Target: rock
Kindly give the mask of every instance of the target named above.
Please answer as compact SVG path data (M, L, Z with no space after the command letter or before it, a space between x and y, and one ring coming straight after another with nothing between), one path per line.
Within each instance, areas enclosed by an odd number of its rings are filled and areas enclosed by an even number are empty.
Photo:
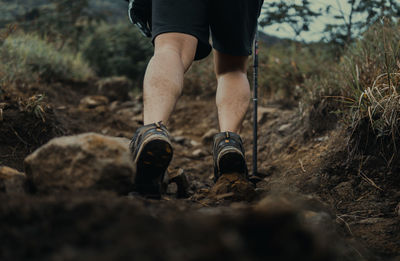
M114 111L113 112L119 109L120 107L121 106L119 101L114 101L110 103L109 107L110 111Z
M170 192L174 191L177 197L180 198L186 198L190 196L189 190L190 186L191 186L185 173L183 169L179 169L177 173L175 174L170 175L169 178L168 182L169 184L168 188ZM171 189L170 186L174 184L175 184L177 188L174 188L174 185Z
M279 127L278 131L280 134L284 134L288 131L291 126L291 124L289 123L287 124L285 124Z
M141 121L142 119L142 115L140 114L138 115L136 111L132 108L124 108L115 112L115 116L123 121L128 121L126 120L132 121L136 121L138 117Z
M122 103L118 101L114 101L110 104L109 109L112 111L117 111L123 109L129 108L133 110L136 113L134 114L138 114L142 113L143 106L142 104L137 102L138 101L130 101L122 102Z
M178 191L178 185L176 183L172 183L168 185L166 193L167 195L176 196Z
M25 193L26 189L27 189L26 182L26 178L25 174L18 171L14 169L4 166L0 166L0 192L4 192L11 195Z
M131 80L130 80L126 77L109 77L111 78L107 78L99 80L96 84L97 89L99 93L100 94L105 96L109 98L110 102L111 101L117 100L122 101L130 100L129 93L133 88L133 84Z
M199 146L202 144L194 140L190 140L189 144L191 145L189 146L195 147Z
M27 176L38 192L47 192L65 190L69 191L86 190L108 190L123 194L127 193L132 189L131 180L134 178L135 170L129 150L129 140L124 138L118 138L105 136L93 133L80 134L82 135L64 137L53 139L30 155L25 160L25 168Z
M199 148L200 149L197 149L192 152L192 156L196 158L201 158L207 155L207 151L206 153L203 149Z
M276 108L258 107L257 112L257 120L259 124L264 124L275 112L276 114L277 109Z
M316 138L315 140L319 142L324 142L330 139L329 138L328 136L324 136L322 137Z
M306 223L306 224L318 227L325 227L327 228L328 226L333 224L333 221L331 217L328 213L324 212L304 211L302 212L304 220Z
M80 102L80 107L83 108L92 109L100 106L104 106L108 104L109 102L108 98L104 96L87 96L83 98L82 98Z
M181 136L173 136L172 139L172 141L182 145L184 144L186 140L185 137Z
M133 117L130 119L130 120L135 123L138 124L143 124L143 115L137 115Z
M216 129L212 128L203 135L201 141L202 139L202 143L205 145L211 144L213 141L213 136L220 132Z
M268 195L258 202L254 207L256 210L261 211L285 211L289 210L296 209L292 202L286 198L284 197L280 197L272 196Z

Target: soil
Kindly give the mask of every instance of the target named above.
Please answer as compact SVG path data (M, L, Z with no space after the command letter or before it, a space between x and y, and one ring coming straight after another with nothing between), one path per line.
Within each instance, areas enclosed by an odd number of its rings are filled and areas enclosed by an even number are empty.
M171 184L161 200L146 199L133 193L123 196L107 192L92 192L45 194L34 193L17 196L0 195L0 260L206 260L400 260L400 218L395 209L400 201L400 168L393 164L389 167L379 155L350 155L348 145L350 135L342 123L330 114L327 104L319 104L301 115L297 109L266 102L262 106L267 112L260 123L258 146L259 152L258 163L260 175L256 188L235 175L223 177L214 185L211 144L202 141L202 136L212 128L218 128L214 99L209 97L186 95L178 103L168 128L173 136L174 158L168 171L170 177L182 172L187 176L189 183L188 193L176 193L177 187ZM141 96L133 95L131 102L116 102L87 106L79 102L89 95L97 95L94 87L87 83L59 83L6 90L0 102L3 106L3 119L0 123L0 163L23 171L23 158L53 137L89 132L130 138L141 123ZM249 112L245 120L242 132L249 168L252 156L252 116ZM34 114L40 105L44 114ZM45 98L38 101L38 94L45 94Z

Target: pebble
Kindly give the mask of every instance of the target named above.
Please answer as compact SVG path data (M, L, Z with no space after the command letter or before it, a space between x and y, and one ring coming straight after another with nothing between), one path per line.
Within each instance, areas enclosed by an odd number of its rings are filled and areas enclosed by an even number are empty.
M205 133L202 137L202 143L205 144L212 143L213 141L213 139L214 135L218 133L219 131L216 129L213 128L211 129Z
M194 151L193 150L192 156L198 158L200 158L205 156L208 154L202 149L198 149Z

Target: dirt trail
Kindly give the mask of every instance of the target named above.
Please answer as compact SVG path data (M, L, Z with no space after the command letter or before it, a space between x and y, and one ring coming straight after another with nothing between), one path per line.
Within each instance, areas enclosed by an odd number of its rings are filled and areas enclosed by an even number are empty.
M321 127L317 124L330 115L324 110L299 115L297 108L288 109L277 104L264 105L260 110L259 169L266 177L253 190L228 176L213 189L211 144L201 137L211 129L217 128L217 115L213 98L185 96L179 101L169 127L173 136L174 158L168 171L171 175L182 171L187 175L190 185L190 196L184 200L175 197L176 188L171 185L166 196L160 201L151 200L132 195L121 197L111 193L100 192L47 195L6 196L1 194L0 221L1 260L123 260L135 258L139 260L197 260L212 259L235 260L292 260L296 259L313 260L397 260L400 256L400 233L399 216L394 212L400 200L397 169L382 178L383 164L373 159L365 160L362 173L357 160L349 163L347 159L345 133L336 121ZM88 95L97 95L88 86L66 85L61 84L39 89L46 94L46 104L50 106L57 125L51 135L55 136L91 132L130 138L136 128L141 125L141 100L139 96L128 102L99 103L88 107L79 102ZM22 170L22 157L33 150L34 146L27 148L15 136L11 143L1 149L3 163ZM249 167L250 167L252 146L251 112L249 112L244 123L243 134ZM8 151L19 146L24 148L22 155L6 157ZM31 96L38 91L32 91L11 95ZM19 118L13 126L25 121ZM0 130L5 132L3 124Z

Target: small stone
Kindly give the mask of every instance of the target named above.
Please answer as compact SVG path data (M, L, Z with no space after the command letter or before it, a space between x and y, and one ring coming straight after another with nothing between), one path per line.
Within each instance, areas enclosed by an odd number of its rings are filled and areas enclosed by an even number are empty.
M282 134L283 134L287 131L288 131L291 126L291 124L289 123L287 124L285 124L279 127L278 132Z
M101 106L107 105L109 102L108 98L104 96L87 96L80 100L80 107L83 108L92 109Z
M329 140L329 137L327 136L322 136L324 137L320 137L316 139L317 140L315 141L322 142Z
M303 214L304 219L307 224L320 227L323 227L329 224L332 224L333 222L331 217L328 213L324 212L304 211Z
M143 116L141 115L137 115L130 118L131 121L136 123L139 124L143 124Z
M142 115L137 115L137 113L132 109L134 108L123 108L116 111L115 116L122 120L126 119L130 119L136 117L136 116L140 116L142 119Z
M25 193L27 187L26 184L26 178L25 174L13 169L6 166L0 166L0 191L9 194L18 194Z
M395 211L395 212L400 218L400 203L399 203L396 208Z
M180 136L173 136L172 139L172 141L182 145L184 144L186 139L184 138L186 137Z
M109 106L110 111L115 111L119 109L120 107L120 102L118 101L113 101Z
M211 129L205 133L202 137L202 139L201 139L203 144L207 145L213 142L213 139L216 134L220 132L216 129L213 128Z
M171 195L177 195L178 189L178 185L176 183L172 183L168 185L167 189L166 194Z
M176 194L178 198L185 198L189 197L189 189L191 186L185 173L183 169L179 169L177 172L177 173L169 175L169 179L168 183L171 184L167 187L169 188L172 183L175 183L177 187L177 189Z
M196 158L200 158L206 156L207 154L203 149L199 148L200 149L197 149L192 152L192 156Z
M277 109L276 108L258 107L257 112L257 120L259 124L264 124L275 112L276 114Z
M189 144L194 147L196 147L201 145L202 144L194 140L190 140Z

